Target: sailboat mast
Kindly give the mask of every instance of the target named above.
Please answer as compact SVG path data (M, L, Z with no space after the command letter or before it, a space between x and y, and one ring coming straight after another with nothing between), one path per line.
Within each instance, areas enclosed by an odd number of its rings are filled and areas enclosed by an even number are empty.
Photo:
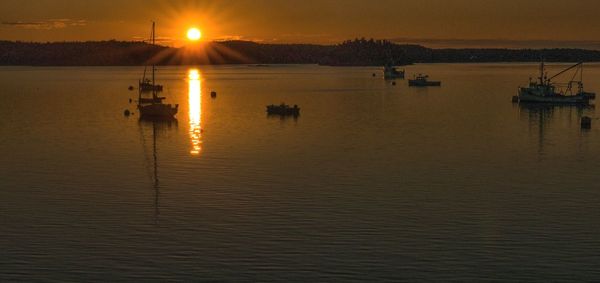
M152 25L152 44L154 47L155 43L155 22L153 22ZM155 66L153 61L152 69L152 73L153 87L155 84Z
M152 65L152 81L153 97L155 100L156 96L156 92L155 75L155 70L156 70L155 66L155 62L153 60ZM155 43L155 23L153 20L152 25L152 44L154 47Z

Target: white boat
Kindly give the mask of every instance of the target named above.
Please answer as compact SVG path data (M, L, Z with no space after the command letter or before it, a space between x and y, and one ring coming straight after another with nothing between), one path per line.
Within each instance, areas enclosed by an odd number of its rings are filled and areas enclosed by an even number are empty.
M583 72L583 63L581 62L574 65L564 70L549 78L548 79L543 60L540 65L540 75L537 81L530 81L528 87L520 87L518 90L518 101L528 103L543 103L566 104L589 104L590 100L595 98L595 93L587 92L584 91L582 82ZM580 80L572 80L565 84L554 83L552 80L562 74L577 67L576 75L572 77L575 78L578 73L580 74ZM574 85L577 88L574 90Z

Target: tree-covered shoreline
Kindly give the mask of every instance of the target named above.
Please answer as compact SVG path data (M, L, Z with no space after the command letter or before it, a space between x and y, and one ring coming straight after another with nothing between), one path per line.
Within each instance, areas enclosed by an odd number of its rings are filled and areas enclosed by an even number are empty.
M386 64L405 65L416 63L475 63L498 62L534 62L542 59L551 62L600 62L600 51L578 49L433 49L418 45L392 43L385 40L354 39L334 45L298 44L267 44L245 41L206 42L195 48L178 48L154 45L141 42L111 41L77 42L51 42L47 43L0 41L0 65L9 66L131 66L150 64L165 65L273 64L316 64L334 66L381 66Z

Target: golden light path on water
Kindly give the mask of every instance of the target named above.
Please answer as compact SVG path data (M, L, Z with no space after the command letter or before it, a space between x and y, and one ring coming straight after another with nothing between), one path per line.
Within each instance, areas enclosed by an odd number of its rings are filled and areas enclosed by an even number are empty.
M193 155L199 155L202 149L201 146L201 141L202 132L201 125L202 108L201 79L201 75L198 69L191 69L188 71L189 87L189 109L190 137L192 145L192 148L190 152Z

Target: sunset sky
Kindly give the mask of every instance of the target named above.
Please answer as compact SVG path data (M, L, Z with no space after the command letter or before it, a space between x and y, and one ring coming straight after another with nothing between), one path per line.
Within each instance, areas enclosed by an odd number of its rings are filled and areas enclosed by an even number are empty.
M133 40L148 38L150 20L157 20L159 35L164 44L177 46L183 44L187 28L195 26L202 30L203 40L239 39L279 43L334 43L358 37L385 39L396 39L403 42L423 43L433 46L501 46L536 47L540 45L552 47L596 47L600 38L600 19L597 14L600 9L600 1L594 0L413 0L243 0L79 0L1 0L0 5L0 39L7 40L41 41L102 40L108 39Z

